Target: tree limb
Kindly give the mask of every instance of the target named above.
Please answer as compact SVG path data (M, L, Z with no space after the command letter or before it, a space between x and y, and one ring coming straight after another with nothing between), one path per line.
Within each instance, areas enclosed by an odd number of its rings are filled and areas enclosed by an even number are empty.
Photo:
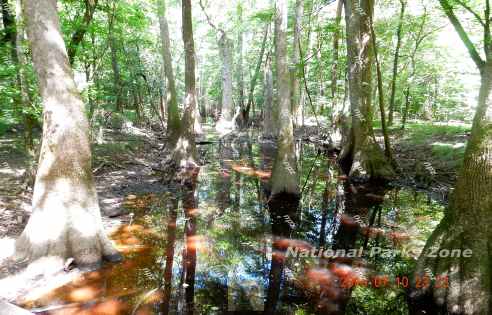
M463 1L461 0L455 0L456 2L457 3L473 15L482 26L485 26L485 22L484 21L478 13L476 12L468 5Z
M448 17L450 21L460 37L462 41L466 47L472 59L475 63L478 68L481 69L483 68L484 62L478 52L473 43L464 29L454 12L453 9L448 0L439 0L440 3L445 13Z
M213 22L210 17L207 13L205 7L202 2L202 0L199 0L199 4L203 12L206 17L208 23L216 32L220 32L222 36L226 37L225 36L225 31L221 28L217 27Z

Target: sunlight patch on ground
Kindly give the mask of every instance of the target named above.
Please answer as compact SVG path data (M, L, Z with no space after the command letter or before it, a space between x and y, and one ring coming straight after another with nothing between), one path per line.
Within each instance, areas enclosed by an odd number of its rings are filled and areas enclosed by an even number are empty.
M465 147L465 143L463 142L456 143L454 144L439 142L435 142L430 145L434 146L443 147L447 147L455 149L457 149Z

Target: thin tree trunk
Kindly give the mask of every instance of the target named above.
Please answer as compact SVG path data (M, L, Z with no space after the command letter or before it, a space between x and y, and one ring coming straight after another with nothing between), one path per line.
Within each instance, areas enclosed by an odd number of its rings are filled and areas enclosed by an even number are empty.
M117 52L117 45L116 40L114 36L114 26L116 10L116 3L113 4L112 12L108 12L108 41L110 49L111 55L111 61L113 73L114 87L115 91L116 103L116 111L120 112L123 110L122 89L120 69L118 61Z
M180 118L178 106L176 87L172 64L172 59L170 47L170 40L168 23L166 17L166 0L161 0L160 5L159 17L162 52L164 70L167 82L166 89L166 99L168 116L167 125L167 135L174 138L173 133L175 133L179 130Z
M253 77L251 79L250 86L246 108L244 110L242 116L242 126L245 127L249 124L249 115L251 107L254 105L254 92L260 72L261 66L263 62L263 57L265 52L268 35L270 27L270 23L266 24L265 29L261 47L260 52Z
M264 74L264 93L263 116L263 136L267 138L275 138L278 134L278 130L275 126L276 122L274 110L275 111L273 104L273 74L272 69L271 58L270 54L268 54L265 65Z
M11 11L8 0L0 0L0 2L2 13L2 19L4 30L4 37L2 38L2 42L10 45L10 51L12 59L15 64L17 63L16 48L16 24L14 16Z
M302 23L302 19L304 15L304 0L295 0L295 12L294 27L293 46L292 61L291 72L292 70L291 79L292 84L291 87L291 105L293 117L293 121L296 126L300 125L300 120L302 119L302 115L299 111L300 93L299 74L297 70L301 61L300 58L301 33Z
M74 32L68 45L68 53L70 64L73 65L78 48L84 37L89 27L94 15L96 8L98 4L98 0L85 0L84 2L85 6L85 10L82 22L78 28Z
M391 84L391 91L389 111L388 124L390 127L393 123L395 104L396 84L398 73L398 63L399 59L402 36L403 21L405 12L406 4L406 0L400 0L400 4L401 6L398 25L397 30L397 40L394 57L393 64L393 72Z
M16 244L16 253L19 258L27 259L32 262L44 257L51 257L62 267L65 259L72 257L79 266L98 267L104 257L110 260L121 260L120 256L104 233L97 196L91 169L91 153L89 137L89 127L82 100L76 88L66 49L60 29L60 25L56 7L56 0L39 1L35 0L26 0L24 7L28 34L31 44L34 67L37 74L43 105L43 135L39 166L34 187L32 206L32 214L26 227ZM46 222L50 222L50 228L46 230Z
M342 9L343 9L343 0L338 0L335 22L335 30L333 36L333 57L331 73L331 96L332 100L331 123L333 125L335 121L334 117L338 110L337 105L337 88L338 74L339 52L339 45L341 29L340 29Z
M369 19L370 26L374 55L376 66L377 78L378 100L380 112L382 131L384 140L385 150L385 154L388 159L391 163L395 163L392 155L390 143L389 136L386 124L385 110L384 101L383 82L377 47L376 36L374 29L372 18Z
M236 73L237 77L236 79L237 83L238 95L238 103L239 107L243 112L245 103L244 97L245 98L244 92L245 86L244 82L243 59L243 44L244 40L243 23L243 9L240 0L237 5L238 23L238 44L237 48L238 56Z

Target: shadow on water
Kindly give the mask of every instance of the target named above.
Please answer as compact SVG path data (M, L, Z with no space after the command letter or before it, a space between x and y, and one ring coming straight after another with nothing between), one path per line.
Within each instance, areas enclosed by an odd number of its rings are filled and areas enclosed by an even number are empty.
M236 140L201 147L202 166L196 183L153 195L130 196L124 204L136 213L135 220L113 232L112 239L126 258L122 263L83 275L71 283L40 298L23 304L39 314L316 314L407 314L402 277L408 275L429 234L441 218L442 206L423 195L406 188L349 183L338 171L334 156L301 142L296 144L302 194L300 199L286 194L271 196L269 181L276 149L272 143L256 143Z

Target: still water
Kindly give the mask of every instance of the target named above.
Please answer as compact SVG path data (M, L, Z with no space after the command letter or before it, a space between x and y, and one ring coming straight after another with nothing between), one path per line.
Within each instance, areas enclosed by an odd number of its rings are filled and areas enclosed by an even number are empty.
M182 189L169 189L156 194L128 196L124 206L136 214L131 223L121 226L111 237L125 257L124 262L89 273L41 298L25 305L40 314L307 314L407 314L405 288L411 285L411 269L427 238L442 216L443 206L428 197L426 193L399 186L382 187L372 184L351 184L338 171L334 156L300 141L296 143L301 198L298 203L287 198L279 204L269 203L269 180L276 150L272 143L240 139L233 141L199 146L201 166L196 185Z

